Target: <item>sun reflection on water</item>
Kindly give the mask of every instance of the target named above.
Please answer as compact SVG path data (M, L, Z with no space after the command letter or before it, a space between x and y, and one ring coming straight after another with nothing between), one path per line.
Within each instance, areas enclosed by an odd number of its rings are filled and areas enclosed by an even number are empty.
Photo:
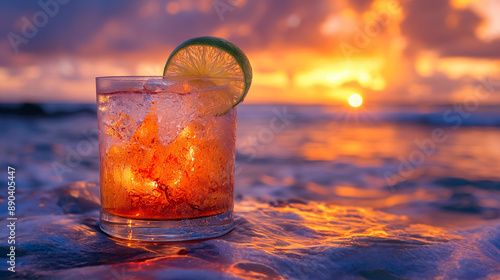
M251 201L245 201L236 205L236 211L249 222L255 225L252 240L244 245L272 252L277 252L283 250L297 250L319 246L371 246L388 242L397 242L403 246L415 246L447 241L460 237L441 228L418 224L411 224L406 216L393 215L360 207L348 207L311 202L306 204L294 203L270 208L268 204ZM283 246L270 246L272 240L279 240Z

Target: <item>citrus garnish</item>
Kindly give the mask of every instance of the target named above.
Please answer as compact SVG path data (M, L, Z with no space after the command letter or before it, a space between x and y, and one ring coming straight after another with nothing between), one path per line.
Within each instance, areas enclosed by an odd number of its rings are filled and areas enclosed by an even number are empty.
M197 79L193 83L211 88L207 93L200 93L201 99L206 98L213 108L216 115L221 115L226 113L239 103L243 101L249 89L252 79L252 70L248 59L241 49L235 45L224 39L215 37L206 36L189 39L177 47L168 58L163 75L168 76L172 75L179 76L184 76Z

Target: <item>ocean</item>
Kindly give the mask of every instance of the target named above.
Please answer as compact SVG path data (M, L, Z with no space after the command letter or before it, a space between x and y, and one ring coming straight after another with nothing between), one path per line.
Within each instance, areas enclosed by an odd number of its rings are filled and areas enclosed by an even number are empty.
M271 104L267 105L238 105L235 198L236 229L221 237L207 240L166 244L125 241L106 236L97 226L99 211L97 128L95 104L3 104L0 109L2 163L4 174L0 180L5 189L0 194L3 224L7 224L7 166L15 167L16 199L16 274L3 269L0 274L3 279L36 278L74 279L88 276L94 279L499 279L500 272L500 107L490 106L473 108L465 106L392 106L352 109L336 106ZM3 251L8 252L9 229L3 226L0 231ZM8 257L4 253L1 257L4 268Z

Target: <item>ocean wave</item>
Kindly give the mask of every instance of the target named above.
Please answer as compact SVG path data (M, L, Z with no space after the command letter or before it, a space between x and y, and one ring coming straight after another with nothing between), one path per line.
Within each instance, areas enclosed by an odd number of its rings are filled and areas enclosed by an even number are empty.
M467 111L463 108L456 108L452 105L448 106L428 106L424 112L420 112L418 107L392 107L382 108L378 107L357 111L344 107L334 106L278 104L272 105L251 105L243 104L238 107L238 116L244 119L268 120L274 117L277 111L284 111L294 115L294 123L312 123L320 121L333 121L343 123L363 123L367 124L386 123L416 124L433 126L454 127L468 126L489 127L500 127L500 107L490 106ZM15 104L0 104L0 116L18 116L34 118L54 118L65 117L78 114L86 114L90 116L96 116L96 104L35 104L31 103Z

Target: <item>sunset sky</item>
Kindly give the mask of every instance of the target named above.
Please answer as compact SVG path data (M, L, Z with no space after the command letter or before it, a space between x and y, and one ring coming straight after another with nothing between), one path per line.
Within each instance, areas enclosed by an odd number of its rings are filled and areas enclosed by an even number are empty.
M67 0L13 1L0 2L0 102L93 102L95 98L95 77L122 75L161 75L166 60L173 49L188 38L207 35L222 37L236 43L248 56L254 69L254 80L245 103L346 104L350 95L355 93L363 96L363 104L390 103L448 103L461 102L474 93L475 86L488 79L500 80L500 0L451 0L414 0L410 1L362 0L313 1L293 0L189 0L163 1L101 1L97 0L75 1ZM487 100L487 104L500 104L500 86L496 85L494 93Z

